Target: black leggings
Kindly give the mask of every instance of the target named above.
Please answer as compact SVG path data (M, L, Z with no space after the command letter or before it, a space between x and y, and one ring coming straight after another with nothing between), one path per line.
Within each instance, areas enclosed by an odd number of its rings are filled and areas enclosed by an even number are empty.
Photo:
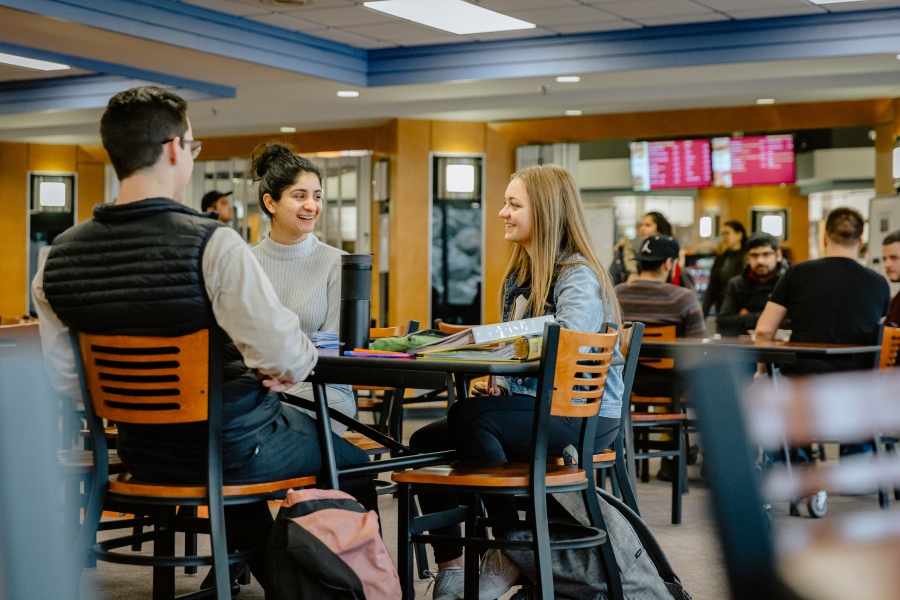
M498 462L505 462L511 459L528 460L531 456L531 440L535 397L523 395L469 398L462 399L451 407L447 417L434 422L415 432L410 439L410 446L425 453L454 449L458 451L462 459ZM564 448L570 444L577 445L580 432L581 419L551 417L547 454L561 456ZM451 509L460 505L456 494L421 493L417 496L423 513L428 514ZM608 448L615 439L619 426L619 419L599 417L593 452L598 453ZM482 499L489 514L494 517L515 518L517 514L512 496L484 495ZM434 546L435 562L442 563L462 557L462 546ZM436 535L448 535L461 536L461 526L455 525L430 532ZM495 527L494 537L504 534Z

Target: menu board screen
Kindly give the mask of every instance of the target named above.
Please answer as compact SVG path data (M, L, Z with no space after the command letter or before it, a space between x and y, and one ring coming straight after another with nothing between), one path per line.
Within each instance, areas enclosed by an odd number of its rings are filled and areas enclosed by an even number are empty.
M772 135L770 136L750 136L738 138L721 137L712 139L712 155L713 187L719 187L791 183L795 182L795 165L793 135Z
M637 191L648 191L652 189L662 189L707 187L711 185L712 175L709 140L700 139L696 140L684 140L641 142L631 143L631 167L633 182L633 188Z

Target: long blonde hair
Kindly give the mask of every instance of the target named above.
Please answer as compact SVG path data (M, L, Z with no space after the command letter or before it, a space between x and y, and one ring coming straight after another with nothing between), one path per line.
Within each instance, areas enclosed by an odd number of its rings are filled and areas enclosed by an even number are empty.
M578 188L571 174L559 166L547 164L531 166L516 173L510 179L521 179L530 199L533 219L531 257L521 244L514 245L510 261L504 274L504 281L515 274L519 285L530 279L531 291L525 312L533 317L543 315L554 278L571 266L583 265L593 270L599 280L606 321L616 323L621 333L622 318L620 305L614 291L614 285L606 269L600 264L592 245ZM576 259L574 255L581 255L584 259Z

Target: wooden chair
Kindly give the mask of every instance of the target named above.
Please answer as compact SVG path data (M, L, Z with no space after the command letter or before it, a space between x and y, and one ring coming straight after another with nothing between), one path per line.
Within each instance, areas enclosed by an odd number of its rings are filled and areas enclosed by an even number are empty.
M652 412L641 410L634 410L629 415L635 448L634 459L642 463L641 476L643 482L649 481L649 458L672 457L675 462L673 481L671 522L678 525L681 521L681 493L687 493L686 451L685 430L687 416L682 410L679 399L680 394L674 370L674 360L665 359L641 357L638 362L643 366L668 372L672 375L674 382L671 396L655 396L651 397L632 394L631 402L636 409L638 405L663 407L665 411ZM647 326L644 331L643 341L674 341L676 337L676 326ZM661 441L651 441L650 435L656 433L662 436Z
M315 477L302 477L279 481L240 485L223 485L221 450L222 438L222 351L224 334L216 327L180 337L108 336L71 332L93 448L93 473L90 499L78 540L77 551L82 560L92 555L100 560L153 567L154 598L174 598L174 566L214 565L215 571L215 598L226 600L231 598L228 564L240 562L263 549L250 549L229 555L225 546L224 505L267 499L284 490L315 485ZM117 423L151 425L208 422L208 471L206 481L197 485L173 484L139 481L127 473L108 477L108 456L104 418ZM104 505L122 512L152 515L154 531L119 537L96 544L96 533ZM212 556L175 556L175 534L177 530L211 534ZM113 550L145 541L154 541L154 556L131 555ZM209 506L209 520L176 515L176 507L194 507Z
M882 330L881 349L879 358L878 369L881 370L895 367L900 349L900 328L890 327L885 326Z
M391 478L398 483L399 511L398 565L405 599L413 599L413 544L418 543L461 545L465 547L465 598L478 598L478 550L493 547L526 549L534 551L537 576L536 598L554 598L550 554L551 550L600 546L608 575L612 600L623 598L617 564L606 535L593 478L585 475L593 470L593 443L597 416L613 351L617 338L617 333L590 334L562 329L556 323L547 323L544 329L544 345L538 380L538 390L532 434L532 457L529 463L488 464L457 462L447 467L432 467L394 473ZM528 496L530 520L519 524L532 528L533 542L494 541L478 535L487 521L479 514L479 496L488 494ZM572 526L582 537L561 541L550 541L546 500L547 493L581 491L593 527ZM588 457L579 468L556 464L547 460L547 431L551 416L583 419L578 448L579 457ZM413 494L421 491L464 494L466 505L449 511L417 517L414 511ZM465 537L425 535L424 531L465 521ZM598 353L582 352L582 347L597 349Z
M740 367L710 356L701 362L699 355L685 372L685 381L691 394L706 449L707 480L733 600L814 598L824 600L853 597L880 600L900 598L900 573L895 566L900 549L896 512L866 511L809 523L800 529L781 527L773 531L763 507L764 501L787 501L820 490L858 493L860 487L900 485L900 457L894 454L871 461L844 460L834 467L769 471L766 481L760 485L755 459L758 447L777 449L786 443L795 446L823 438L852 443L868 438L874 429L900 429L900 406L896 401L900 372L861 372L778 380L776 384L757 384L743 394L738 387Z
M472 325L457 325L445 323L440 319L435 319L434 322L435 328L445 333L451 334L455 334L472 328Z

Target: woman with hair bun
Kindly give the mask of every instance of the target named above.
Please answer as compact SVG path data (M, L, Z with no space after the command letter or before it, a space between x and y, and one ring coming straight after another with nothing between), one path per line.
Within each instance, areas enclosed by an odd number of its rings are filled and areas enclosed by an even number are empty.
M312 233L323 209L321 174L315 163L295 154L290 144L270 142L258 145L252 155L250 171L254 180L259 182L259 206L271 221L270 233L252 251L269 278L280 301L298 316L301 329L307 334L319 331L337 333L339 325L341 258L343 251L323 243ZM329 407L351 417L358 412L351 386L328 384L326 388ZM313 396L311 383L300 383L285 393L312 401ZM346 427L332 421L332 430L340 435Z

